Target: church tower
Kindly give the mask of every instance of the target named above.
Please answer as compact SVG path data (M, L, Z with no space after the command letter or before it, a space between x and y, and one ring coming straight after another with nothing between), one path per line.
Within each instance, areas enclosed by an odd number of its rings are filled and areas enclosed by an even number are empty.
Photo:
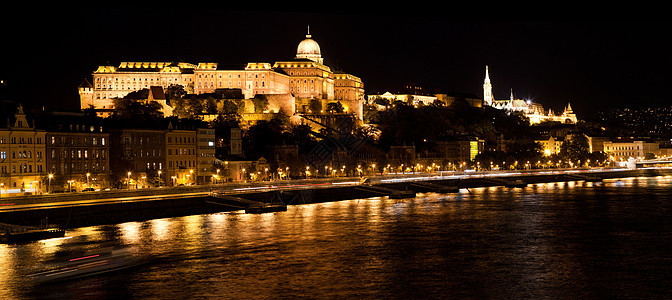
M491 106L494 100L493 98L492 91L492 87L489 76L488 67L486 64L486 70L484 83L483 87L484 93L484 100L483 104L489 106Z

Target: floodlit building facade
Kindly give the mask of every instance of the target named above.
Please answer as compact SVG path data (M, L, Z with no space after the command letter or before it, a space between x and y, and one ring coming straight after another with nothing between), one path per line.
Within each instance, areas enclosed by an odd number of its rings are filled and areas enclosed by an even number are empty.
M92 81L85 80L79 87L81 109L92 107L102 115L107 114L114 109L114 98L121 98L131 92L158 86L164 89L174 84L182 85L186 92L192 94L212 93L219 89L236 89L241 91L245 99L250 99L258 95L292 95L283 101L297 101L301 103L316 99L326 103L339 101L348 113L352 113L362 120L362 107L364 99L364 85L360 78L351 74L334 71L324 63L319 45L308 32L305 39L299 42L295 59L279 61L274 63L262 62L250 62L243 66L231 67L212 62L191 63L177 62L122 62L116 66L99 66L92 74ZM295 108L286 114L293 115L296 111L297 104L282 105Z
M648 156L655 156L659 155L659 144L657 143L638 140L634 141L607 141L603 143L604 151L609 157L611 160L618 161L626 161L630 158L640 159L644 159Z
M551 121L569 124L575 124L577 121L577 117L574 113L569 102L562 113L557 116L551 109L545 110L541 104L535 103L529 100L515 99L512 90L509 100L495 100L492 90L492 83L489 76L488 65L486 67L485 77L483 87L484 93L483 106L490 106L499 109L504 109L512 111L521 112L527 117L529 118L531 124L534 124L546 121Z
M34 122L29 122L23 108L19 105L13 119L9 119L6 127L0 130L0 196L11 194L38 193L45 191L46 186L45 157L45 131L36 128Z

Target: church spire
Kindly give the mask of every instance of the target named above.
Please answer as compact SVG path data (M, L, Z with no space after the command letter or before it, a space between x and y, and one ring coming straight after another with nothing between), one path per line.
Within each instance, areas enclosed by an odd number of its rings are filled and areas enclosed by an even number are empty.
M494 101L493 102L492 90L492 86L490 81L489 74L488 66L486 64L486 68L485 77L483 88L484 90L484 103L482 104L486 105L491 106Z

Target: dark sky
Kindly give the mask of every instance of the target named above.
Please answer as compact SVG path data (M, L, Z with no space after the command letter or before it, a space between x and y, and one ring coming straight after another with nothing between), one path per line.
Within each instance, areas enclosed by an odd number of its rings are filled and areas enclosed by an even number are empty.
M309 25L314 39L319 43L326 65L361 77L368 92L399 90L406 82L481 97L485 65L489 66L496 99L507 99L512 88L516 97L534 100L559 112L569 101L581 119L599 109L636 103L647 105L668 104L672 45L669 41L670 22L613 22L552 19L548 22L538 18L528 22L507 22L505 17L476 19L441 13L420 14L401 10L317 13L312 11L247 11L163 9L103 9L99 7L62 9L19 10L2 20L3 36L0 76L12 90L23 90L16 98L27 105L45 105L64 108L78 106L77 85L100 65L116 65L122 61L157 61L214 62L225 65L257 61L268 62L292 58Z

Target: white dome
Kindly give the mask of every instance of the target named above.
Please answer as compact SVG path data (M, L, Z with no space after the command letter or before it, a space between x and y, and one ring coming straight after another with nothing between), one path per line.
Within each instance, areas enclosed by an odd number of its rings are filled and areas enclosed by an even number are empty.
M299 44L297 48L297 53L296 58L302 58L311 60L319 63L323 63L323 59L322 59L319 45L316 41L312 39L308 28L308 34L306 35L306 39L302 40Z
M300 42L297 48L297 56L300 55L321 55L319 44L308 36L307 34L307 38Z

